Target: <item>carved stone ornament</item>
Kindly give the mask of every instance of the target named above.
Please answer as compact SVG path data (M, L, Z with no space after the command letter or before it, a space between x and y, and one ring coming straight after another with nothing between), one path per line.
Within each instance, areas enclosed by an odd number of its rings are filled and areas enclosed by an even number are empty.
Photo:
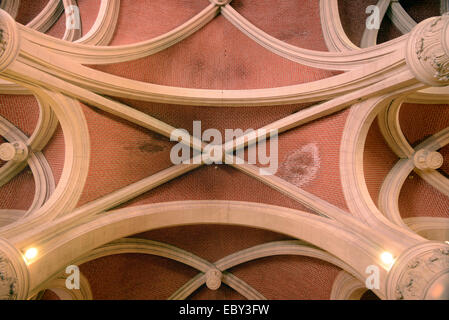
M222 275L221 271L220 271L217 269L211 269L206 272L206 286L211 290L215 290L219 289L221 285Z
M29 276L27 267L19 251L13 246L3 239L0 239L0 300L6 300L27 299L28 287Z
M18 162L26 160L28 156L28 147L23 143L19 141L14 141L16 142L8 143L4 143L0 145L0 159L4 161L16 161Z
M443 295L449 290L449 282L447 281L449 272L449 246L439 242L430 242L410 249L398 259L389 274L387 286L387 296L389 299L412 300L447 298ZM439 293L431 292L435 287L436 283L439 287Z
M20 46L20 39L19 34L15 20L4 10L0 9L0 72L6 69L16 58L19 52Z
M438 152L434 151L429 151L424 149L420 149L422 150L417 151L414 156L414 163L417 168L421 170L434 169L434 170L439 168L443 165L444 159L442 155Z
M407 45L406 61L417 79L426 84L433 86L444 86L449 84L449 44L447 36L449 25L449 15L446 14L439 17L434 17L424 20L415 27L410 34Z
M17 299L17 276L14 271L12 264L9 259L8 259L0 253L0 300L13 300Z

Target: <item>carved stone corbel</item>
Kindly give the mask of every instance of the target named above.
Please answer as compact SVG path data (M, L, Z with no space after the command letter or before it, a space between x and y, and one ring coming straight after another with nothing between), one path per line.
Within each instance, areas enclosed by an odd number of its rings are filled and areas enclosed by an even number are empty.
M0 239L0 300L22 300L27 298L29 285L29 275L27 266L20 252L12 245L4 239Z
M434 299L449 299L449 245L439 242L428 242L411 248L401 255L395 263L388 276L387 281L387 299L411 300Z
M20 38L17 26L15 20L5 11L0 9L0 72L6 69L16 58L19 52L20 46Z
M444 15L439 17L433 17L425 20L418 24L412 31L408 40L406 54L406 62L418 80L431 86L445 86L449 84L449 15Z

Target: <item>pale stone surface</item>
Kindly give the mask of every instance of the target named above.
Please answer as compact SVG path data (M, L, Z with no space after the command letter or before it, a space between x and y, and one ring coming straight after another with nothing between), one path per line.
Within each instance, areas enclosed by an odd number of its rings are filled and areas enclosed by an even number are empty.
M27 147L24 143L20 142L14 142L10 143L4 143L0 145L0 159L4 161L22 161L26 159L28 155L28 149Z
M403 139L397 120L399 107L387 117L383 132L390 145L401 151L399 165L392 170L383 192L394 194L392 198L383 197L387 204L376 206L367 191L363 169L364 144L373 120L402 96L413 95L415 101L447 103L448 93L443 89L421 90L426 86L444 86L449 84L449 20L447 16L431 18L420 23L405 38L359 50L351 43L342 30L336 1L322 1L320 7L325 40L331 52L320 52L296 47L273 38L247 21L228 5L229 0L212 0L213 4L179 28L150 41L105 49L97 45L108 43L114 33L119 7L115 1L102 1L98 24L76 45L49 37L16 24L9 14L0 9L0 76L7 81L30 86L22 90L4 81L0 83L1 93L31 93L37 96L43 110L38 132L51 135L55 122L50 119L55 116L60 122L66 144L64 172L56 190L49 200L1 230L2 237L14 240L14 244L0 239L0 299L22 299L32 297L47 285L71 261L88 257L95 249L104 246L102 253L108 255L107 246L112 241L152 229L189 224L231 224L266 229L308 241L303 247L313 250L315 257L326 259L347 271L335 285L335 297L361 297L366 266L379 265L381 281L376 294L387 299L433 299L447 297L447 274L449 270L449 246L429 241L404 225L397 208L397 199L404 179L415 166L424 171L423 178L445 194L449 194L447 181L432 170L441 167L442 157L436 150L449 143L447 135L436 136L426 142L426 148L416 151ZM306 174L288 182L275 176L261 176L257 167L245 163L232 166L293 199L316 214L281 207L237 201L184 201L152 204L119 209L114 208L162 184L197 168L203 164L174 166L75 209L84 187L89 169L90 151L89 129L78 99L88 102L93 106L168 137L173 129L170 125L126 105L103 96L123 97L156 103L222 107L258 107L274 105L317 103L266 126L284 132L352 106L342 138L340 157L342 185L348 209L341 209L302 189L317 173L321 158L316 147L306 147L287 159L288 172L303 168ZM273 53L309 66L346 72L335 77L287 87L246 90L202 90L154 85L110 75L82 65L116 63L143 58L180 41L207 24L220 12L237 27ZM33 148L29 148L21 141L0 145L0 159L7 161L24 161L29 153L35 155ZM213 268L206 272L206 286L216 291L226 279L221 270ZM21 253L32 244L46 255L36 257L32 264L26 266ZM383 265L380 257L385 248L397 259L392 267ZM297 155L309 153L312 166L298 166ZM208 268L201 259L186 255L184 260L201 266L201 272ZM174 257L180 249L158 246L167 257ZM242 285L242 291L260 298L249 285ZM4 181L12 173L5 170L0 173L0 180ZM119 250L140 252L135 244ZM234 258L244 263L246 251ZM36 184L37 194L46 187ZM67 39L74 40L76 35L67 33ZM416 229L425 228L418 220ZM81 297L91 297L87 290ZM45 117L45 108L52 109Z
M430 151L421 149L417 152L416 152L414 156L414 160L415 166L419 169L423 170L430 169L436 169L440 168L443 164L444 159L442 155L438 152L434 151Z

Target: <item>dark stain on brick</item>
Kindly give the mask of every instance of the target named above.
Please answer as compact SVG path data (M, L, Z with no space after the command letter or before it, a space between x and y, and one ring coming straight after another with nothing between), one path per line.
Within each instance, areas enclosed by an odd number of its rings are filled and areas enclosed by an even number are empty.
M158 133L154 132L150 132L148 133L152 140L162 141L166 142L170 141L169 138L162 135Z
M156 143L149 142L136 146L127 146L123 148L126 150L133 150L137 149L141 152L151 153L155 153L163 151L167 149L167 147L163 145Z
M146 143L142 145L137 148L142 152L155 153L160 152L166 149L166 147L158 144L148 143Z

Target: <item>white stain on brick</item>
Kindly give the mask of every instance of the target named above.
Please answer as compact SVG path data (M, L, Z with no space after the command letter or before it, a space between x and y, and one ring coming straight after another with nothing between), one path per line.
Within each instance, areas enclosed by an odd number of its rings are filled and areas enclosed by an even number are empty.
M310 143L288 153L282 162L278 171L278 175L285 180L299 187L303 186L314 179L320 167L320 156L318 147L316 143Z

